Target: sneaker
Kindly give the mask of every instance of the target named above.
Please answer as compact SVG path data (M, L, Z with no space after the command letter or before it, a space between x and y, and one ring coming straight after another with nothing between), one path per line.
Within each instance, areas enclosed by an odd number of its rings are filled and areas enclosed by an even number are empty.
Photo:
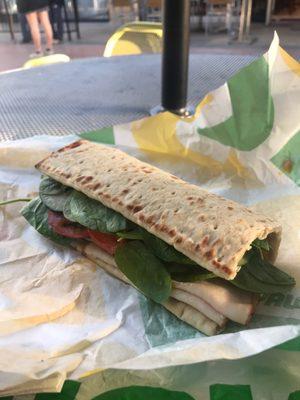
M50 49L46 49L44 53L45 56L48 56L54 54L54 52L52 48Z
M43 55L42 51L38 51L38 52L33 53L29 55L29 58L32 59L39 58L43 56Z

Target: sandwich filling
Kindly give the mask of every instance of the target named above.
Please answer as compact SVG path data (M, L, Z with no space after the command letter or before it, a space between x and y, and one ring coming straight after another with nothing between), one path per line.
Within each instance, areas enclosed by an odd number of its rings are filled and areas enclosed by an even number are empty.
M123 215L78 191L62 184L49 177L43 177L39 189L39 196L24 207L22 213L27 220L38 232L62 245L75 244L82 241L92 243L113 259L116 266L133 285L148 297L156 302L164 304L171 297L181 301L185 295L181 292L180 285L185 284L187 288L194 287L187 284L197 284L202 283L203 288L207 282L217 285L226 281L226 286L233 286L248 292L258 294L282 292L289 290L295 283L294 279L284 272L273 266L268 260L268 254L271 246L267 238L263 240L254 240L242 259L239 263L240 270L234 279L225 281L195 262L161 239L127 219ZM197 299L190 298L194 305L199 306ZM215 316L221 325L223 320L220 316Z

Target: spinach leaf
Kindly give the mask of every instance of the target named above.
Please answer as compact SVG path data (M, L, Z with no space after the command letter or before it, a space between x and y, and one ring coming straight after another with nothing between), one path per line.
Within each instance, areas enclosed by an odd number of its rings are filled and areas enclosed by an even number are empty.
M141 232L138 230L132 230L128 231L123 231L117 232L117 235L119 238L133 240L142 240L143 238Z
M199 266L192 266L194 265L189 266L175 263L165 263L166 268L170 274L172 279L179 282L196 282L214 278L216 278L216 275L203 268Z
M119 268L126 276L140 291L153 300L158 303L162 303L170 297L171 289L171 278L169 274L166 270L163 263L153 255L151 251L140 241L131 241L125 242L123 241L118 244L115 255L116 262Z
M197 265L198 264L191 260L183 254L178 251L172 246L145 230L141 228L141 232L142 234L143 240L149 249L160 259L167 262L173 262L181 264Z
M24 217L39 233L48 238L54 241L59 244L66 245L71 243L72 241L71 239L64 237L54 232L48 224L48 209L43 203L39 196L29 202L21 211L21 213Z
M65 204L73 189L65 186L49 177L44 177L41 181L39 189L39 194L41 199L45 205L49 208L54 211L62 212Z
M0 202L0 206L2 206L18 202L28 202L32 200L31 198L14 198L16 199L11 199L3 201Z
M295 280L286 273L278 269L267 261L262 259L258 251L249 255L249 260L241 269L233 281L229 281L236 286L251 292L260 293L275 293L289 291L295 284Z
M251 249L245 253L244 257L240 260L238 264L239 266L243 266L248 262L249 258L254 252L258 252L262 260L264 257L264 255L263 250L267 252L270 251L271 247L267 239L262 240L258 239L255 239L251 244Z
M255 247L262 250L268 251L270 250L270 246L269 242L266 239L262 240L256 239L252 242L251 246Z
M63 214L65 218L72 222L77 222L77 221L72 215L71 207L72 195L70 195L66 201L63 208ZM76 192L74 189L74 193Z
M120 214L113 210L105 206L98 201L90 198L82 193L74 190L65 204L63 212L65 217L71 221L76 222L90 229L106 233L113 233L125 230L129 225L129 221Z

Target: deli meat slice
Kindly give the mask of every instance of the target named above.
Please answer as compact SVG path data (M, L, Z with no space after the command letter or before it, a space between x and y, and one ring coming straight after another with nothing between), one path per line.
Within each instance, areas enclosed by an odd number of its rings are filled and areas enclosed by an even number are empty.
M244 291L231 285L228 283L219 279L209 280L195 283L177 282L173 283L174 288L182 290L198 297L205 301L218 312L231 320L243 324L247 324L253 314L258 303L259 298L256 294Z
M171 293L171 297L177 300L189 305L193 307L197 310L201 312L213 321L217 323L220 327L224 327L227 321L226 317L217 311L209 304L205 301L201 299L201 298L190 293L179 289L173 289Z
M222 315L219 320L223 322L221 326L210 318L209 316L198 310L185 302L179 301L172 297L172 292L170 297L163 305L165 308L177 317L207 335L213 335L221 332L224 326ZM103 251L93 244L89 244L85 242L74 242L73 247L102 268L108 273L118 279L128 284L133 285L123 273L119 270L113 257ZM192 296L190 293L186 292L184 297L188 298Z

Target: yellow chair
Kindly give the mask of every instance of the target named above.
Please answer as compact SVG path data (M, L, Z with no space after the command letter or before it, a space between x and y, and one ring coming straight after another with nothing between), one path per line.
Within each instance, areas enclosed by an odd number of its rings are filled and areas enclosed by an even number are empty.
M53 55L39 57L37 58L31 59L25 62L25 63L22 68L30 68L59 63L63 63L68 62L70 61L70 57L64 54L51 54Z
M108 39L103 56L108 57L119 55L128 55L146 53L158 53L162 51L162 38L163 32L161 23L147 22L132 22L122 26Z

